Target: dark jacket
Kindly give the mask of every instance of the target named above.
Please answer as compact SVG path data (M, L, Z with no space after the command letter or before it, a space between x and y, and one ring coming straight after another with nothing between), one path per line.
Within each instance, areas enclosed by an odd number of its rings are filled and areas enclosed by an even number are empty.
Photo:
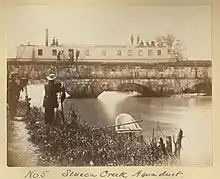
M45 90L45 94L43 103L43 107L47 107L58 108L59 104L58 106L57 96L57 93L62 92L63 92L63 95L65 95L65 89L60 82L47 82L49 83L45 84L44 88ZM66 97L61 97L64 98Z
M16 103L18 100L20 96L20 92L22 88L20 86L15 80L9 80L7 86L7 102L10 103Z

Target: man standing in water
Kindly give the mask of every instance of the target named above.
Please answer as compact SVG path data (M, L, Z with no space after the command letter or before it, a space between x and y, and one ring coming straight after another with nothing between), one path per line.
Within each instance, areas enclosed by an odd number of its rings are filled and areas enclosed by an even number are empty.
M48 83L44 85L45 93L43 104L44 109L45 107L45 124L53 124L54 122L54 113L55 109L57 109L59 105L57 99L57 93L62 92L61 99L61 103L63 102L66 96L65 95L65 90L64 85L60 82L55 81L56 77L55 74L49 74L51 75L47 76Z

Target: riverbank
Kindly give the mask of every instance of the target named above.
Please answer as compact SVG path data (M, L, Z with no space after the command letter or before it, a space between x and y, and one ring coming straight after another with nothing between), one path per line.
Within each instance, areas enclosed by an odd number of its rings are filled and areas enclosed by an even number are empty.
M35 147L29 142L26 127L25 129L26 125L23 121L16 121L8 120L7 129L7 166L12 167L33 167L38 166L37 161L37 148Z
M60 125L59 119L54 126L45 126L43 123L43 114L41 110L35 107L31 109L30 119L25 116L25 122L29 137L29 141L37 146L39 153L38 162L42 166L88 166L92 165L99 166L106 166L111 165L115 166L144 165L152 166L153 165L174 165L178 163L178 155L175 149L171 149L164 143L161 137L159 143L156 138L149 139L149 141L145 141L141 135L137 136L133 134L128 135L126 134L119 134L114 131L114 128L110 129L104 128L97 130L95 126L89 124L84 122L76 116L73 109L69 113L66 117L67 125Z

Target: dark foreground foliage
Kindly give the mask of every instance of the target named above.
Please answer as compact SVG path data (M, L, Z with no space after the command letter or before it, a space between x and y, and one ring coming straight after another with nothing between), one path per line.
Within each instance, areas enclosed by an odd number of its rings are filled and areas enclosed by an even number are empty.
M129 134L119 134L115 132L114 128L109 128L95 129L95 126L89 125L78 120L73 108L66 117L67 121L66 125L60 125L59 120L52 126L44 125L43 120L43 113L39 108L33 107L31 110L29 118L26 114L25 119L30 136L29 140L37 146L41 155L39 160L42 166L50 165L61 166L90 166L88 165L102 166L113 165L113 166L142 165L163 165L174 164L178 161L173 152L170 153L166 152L165 145L159 144L154 140L145 141L141 135Z

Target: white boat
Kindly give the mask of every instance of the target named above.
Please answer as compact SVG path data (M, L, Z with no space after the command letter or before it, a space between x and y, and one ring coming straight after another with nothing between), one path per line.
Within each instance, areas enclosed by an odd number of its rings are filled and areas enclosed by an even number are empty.
M142 128L138 125L139 124L137 123L141 121L134 121L136 120L130 115L126 113L122 113L118 115L115 120L115 126L116 132L121 133L128 133L133 132L131 133L137 132L141 132L142 130Z

